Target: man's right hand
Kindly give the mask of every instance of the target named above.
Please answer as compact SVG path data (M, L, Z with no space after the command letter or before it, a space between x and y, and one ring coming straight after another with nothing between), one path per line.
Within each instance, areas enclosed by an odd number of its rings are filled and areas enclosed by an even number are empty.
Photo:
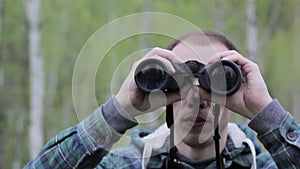
M174 52L169 50L156 47L150 51L141 59L134 63L129 74L123 83L119 91L116 95L116 99L127 112L132 115L135 116L151 111L163 106L173 103L173 102L181 100L183 90L179 91L167 93L163 93L162 91L158 91L147 93L139 89L134 80L134 74L135 70L139 63L146 59L152 58L161 60L167 67L169 69L170 73L174 74L175 70L171 63L184 63ZM187 88L189 87L184 87Z

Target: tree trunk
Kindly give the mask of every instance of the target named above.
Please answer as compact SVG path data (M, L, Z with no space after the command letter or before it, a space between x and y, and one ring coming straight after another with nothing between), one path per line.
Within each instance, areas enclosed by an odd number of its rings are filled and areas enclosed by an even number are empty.
M246 46L247 44L246 50L247 48L248 57L250 60L255 61L257 60L257 55L258 51L257 46L257 33L256 16L256 7L255 0L248 0L247 3L247 36L246 41L247 39Z
M278 26L277 26L280 20L279 19L280 14L282 9L283 3L285 1L279 0L277 0L272 3L272 9L269 18L268 23L266 27L263 31L262 38L260 38L261 42L260 41L260 46L263 46L269 42L270 38L271 37L272 37L275 31Z
M151 18L148 17L141 21L143 24L144 30L148 32L151 32L152 28ZM147 36L143 35L141 41L141 45L142 49L146 49L150 47L149 42L149 36L145 35ZM151 1L149 0L144 0L143 8L143 12L147 12L151 11Z
M299 69L299 65L300 61L299 56L299 50L298 50L300 42L299 41L299 33L300 23L299 19L300 11L299 13L300 8L300 6L299 8L300 3L299 1L295 1L294 3L293 1L293 14L294 12L293 21L293 42L290 44L294 45L292 46L293 54L292 70L290 71L292 72L291 76L294 77L294 82L292 82L293 88L292 89L293 108L292 106L293 115L298 122L300 122L300 115L299 110L300 112L300 107L299 100L300 102L300 97L299 90L300 92L299 81L299 75L298 77Z
M3 9L4 9L3 5L3 1L1 0L0 1L0 46L2 42L2 36L3 38L2 34L3 24Z
M29 138L29 142L30 150L29 148L31 158L34 158L40 150L44 143L43 123L44 105L43 107L44 93L44 71L43 58L41 54L41 48L40 44L41 40L40 25L40 0L26 0L25 5L27 18L29 25L29 30L28 35L29 41L29 66L30 72L29 70L30 82L30 115Z
M17 119L16 128L16 143L17 143L14 148L15 149L15 153L13 163L13 169L19 169L21 168L22 150L23 141L24 135L23 136L24 130L24 119L25 114L24 112L17 115L16 121ZM22 112L22 110L24 110L24 108L22 109L21 107L20 112Z
M225 15L224 10L220 7L222 7L222 2L224 1L218 0L216 2L216 9L214 13L215 27L216 32L221 32L224 27Z

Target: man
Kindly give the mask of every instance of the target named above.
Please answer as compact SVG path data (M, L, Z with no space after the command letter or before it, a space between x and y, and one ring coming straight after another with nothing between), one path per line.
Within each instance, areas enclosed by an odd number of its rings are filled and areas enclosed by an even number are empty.
M216 103L221 105L220 132L221 167L230 168L300 168L300 128L291 115L285 111L277 101L271 98L257 65L239 54L233 44L224 37L216 33L207 31L194 31L186 34L171 43L168 49L155 48L134 64L131 71L117 94L111 98L88 117L75 126L59 134L47 143L44 148L36 158L25 166L25 168L160 168L168 167L171 147L173 155L172 162L176 168L216 168L215 150L213 136L214 127L212 105ZM206 64L210 64L220 59L232 61L239 65L243 75L243 82L241 88L234 94L225 98L215 96L199 87L199 81L195 78L194 83L183 86L180 90L173 92L157 92L147 93L139 89L133 79L135 69L140 62L150 58L161 60L173 74L175 70L172 64L181 63L190 60L196 60ZM131 145L110 151L111 146L124 134L127 129L131 128L137 124L135 117L163 106L173 104L174 126L174 138L170 137L170 132L164 124L154 132L144 129L133 130ZM254 135L253 131L246 126L229 123L230 112L235 112L250 119L249 126L258 133L258 137L270 153L262 153L261 148ZM170 139L174 139L175 149L170 143Z

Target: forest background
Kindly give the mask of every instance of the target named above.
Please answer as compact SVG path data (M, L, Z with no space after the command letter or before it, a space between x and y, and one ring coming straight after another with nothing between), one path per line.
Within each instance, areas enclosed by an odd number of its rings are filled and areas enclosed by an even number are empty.
M300 1L294 0L225 0L187 0L142 0L138 1L130 0L123 1L115 0L88 0L84 1L66 0L0 0L0 153L0 169L12 168L17 169L21 168L40 150L41 146L57 133L76 124L79 120L75 112L72 93L72 79L76 60L85 43L97 30L115 19L132 14L151 11L171 14L187 20L203 30L215 30L229 37L237 46L242 54L258 63L271 93L273 97L278 99L284 107L300 122L300 78L299 74L300 66L299 48L300 44ZM122 60L133 52L142 49L156 47L166 47L171 39L151 34L130 37L124 40L109 51L99 66L98 73L95 79L95 94L99 105L109 98L111 94L111 79L115 69ZM231 121L248 122L243 118L235 115ZM159 122L145 124L141 127L155 128ZM146 29L151 30L151 17L149 23L144 25ZM158 118L161 123L163 118Z

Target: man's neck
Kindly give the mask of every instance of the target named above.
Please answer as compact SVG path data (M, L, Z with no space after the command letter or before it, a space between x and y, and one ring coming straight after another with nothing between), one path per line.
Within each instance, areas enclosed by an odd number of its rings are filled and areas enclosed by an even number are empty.
M185 156L191 160L196 161L202 161L207 159L214 158L216 155L215 150L215 146L214 142L211 137L211 139L210 140L200 145L196 146L192 146L188 145L182 141L177 144L176 147L180 154L184 155ZM220 151L224 150L225 146L226 146L227 136L227 130L225 130L219 135L221 135L220 144Z

